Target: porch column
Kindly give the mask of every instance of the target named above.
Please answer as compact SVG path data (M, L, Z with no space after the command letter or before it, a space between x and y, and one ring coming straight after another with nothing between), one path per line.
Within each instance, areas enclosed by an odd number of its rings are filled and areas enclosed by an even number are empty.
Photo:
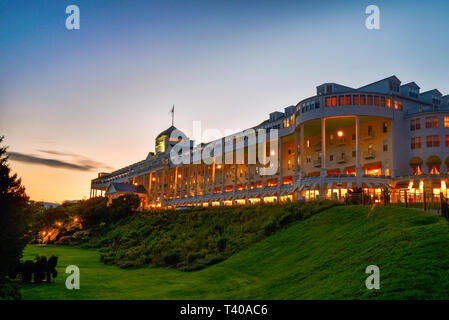
M390 176L394 178L396 176L395 174L396 162L397 164L396 157L397 157L396 148L395 137L399 136L394 132L394 119L390 120L390 136L392 137L391 142L391 152L392 156L389 170L390 172ZM429 172L427 171L427 169L425 173ZM423 169L422 172L424 173Z
M225 171L226 167L225 150L225 141L226 140L222 139L222 178L221 193L224 193L225 183Z
M360 128L359 117L357 114L356 119L356 176L359 177L362 175L360 160Z
M204 198L206 191L206 182L207 166L205 162L203 165L203 182L202 191L202 195Z
M158 183L157 185L159 176L158 173L158 172L156 169L155 176L154 191L154 202L156 203L157 199L157 195Z
M215 192L215 175L216 165L215 156L214 158L212 172L212 189L211 193L214 194Z
M294 172L293 179L292 183L294 184L297 177L298 165L298 156L297 152L298 148L297 149L298 139L298 132L295 127L294 138Z
M161 174L161 195L160 197L161 203L163 199L164 201L164 184L165 172L165 168L163 168Z
M198 189L198 164L196 164L195 167L195 181L194 185L195 185L194 193L194 197L197 197Z
M279 144L278 149L279 157L278 155L279 162L278 166L279 166L278 186L279 191L282 185L282 176L283 164L282 166L283 157L282 152L283 154L282 145L282 137L279 137Z
M321 145L321 166L320 175L321 177L325 177L326 173L326 138L325 131L326 133L325 122L325 118L323 117L321 123L322 121L322 135L321 140L322 138Z
M184 180L184 166L185 165L181 164L181 176L180 193L180 198L183 198Z
M190 197L191 195L191 190L190 186L191 182L191 164L189 161L188 172L187 189L187 197Z
M302 179L304 174L304 160L303 153L304 137L304 124L301 124L300 127L300 169L299 178Z
M179 166L176 166L175 169L174 186L174 192L173 199L176 199L177 195L178 179L178 172Z

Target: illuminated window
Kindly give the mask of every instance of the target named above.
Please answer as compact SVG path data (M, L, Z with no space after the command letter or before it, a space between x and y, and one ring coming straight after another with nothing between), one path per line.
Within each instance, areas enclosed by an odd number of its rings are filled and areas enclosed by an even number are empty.
M415 120L411 120L410 123L410 130L413 131L415 130Z
M332 98L328 97L325 99L325 103L326 107L330 107L331 105L331 99Z
M415 149L415 139L413 136L411 139L411 149Z
M306 142L307 149L308 148L310 147L310 139L307 139Z
M339 96L339 105L342 106L343 106L345 101L345 97L343 96Z
M391 98L387 98L387 107L390 108L391 108Z
M394 103L394 109L397 110L399 109L398 100L395 100Z
M385 107L386 105L386 101L385 97L381 97L381 106Z
M444 116L444 127L447 128L449 127L449 116Z
M436 175L440 174L440 165L438 164L428 164L428 168L429 172L428 173L432 175Z
M433 128L438 128L438 117L433 117Z
M438 135L434 135L433 138L433 146L435 147L439 147L440 145L439 141L439 137Z
M359 96L358 95L354 95L353 98L353 105L358 105L359 103Z
M361 95L360 98L360 105L365 105L366 104L365 100L365 96L363 95Z
M426 146L428 147L432 147L432 136L427 136L426 139Z
M388 126L387 122L384 121L382 125L382 129L383 133L387 133L388 131Z
M368 106L369 105L373 105L373 96L369 95L368 94L367 101Z
M351 105L351 96L350 95L346 95L346 105Z
M379 98L380 97L376 96L374 98L374 104L375 106L379 106L380 102L379 103Z
M432 128L432 118L430 117L426 117L426 128Z
M332 98L332 105L333 107L337 105L337 97L335 96L333 97Z
M415 120L415 129L418 130L420 129L420 119L418 118L416 119Z
M445 138L445 143L446 147L449 147L449 135L446 135Z

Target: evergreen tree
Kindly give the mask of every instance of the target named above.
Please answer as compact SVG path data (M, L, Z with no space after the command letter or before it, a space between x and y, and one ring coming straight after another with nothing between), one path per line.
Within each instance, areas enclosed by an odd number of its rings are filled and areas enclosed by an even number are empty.
M25 193L25 188L21 185L21 181L16 174L12 174L8 162L8 157L6 153L7 147L1 145L5 137L0 135L0 262L0 297L7 298L11 293L6 276L10 271L16 267L19 262L26 243L24 236L27 224L26 220L25 209L28 199Z

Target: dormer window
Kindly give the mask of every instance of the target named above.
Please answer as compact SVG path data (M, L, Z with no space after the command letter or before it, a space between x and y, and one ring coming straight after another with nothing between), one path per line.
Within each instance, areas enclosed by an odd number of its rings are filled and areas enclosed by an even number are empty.
M396 81L392 79L390 80L389 81L389 89L390 91L399 92L399 82Z
M432 99L432 104L436 105L440 105L441 101L439 97L437 96L433 96Z
M409 90L409 96L413 98L418 98L419 93L418 92L417 88L411 87Z

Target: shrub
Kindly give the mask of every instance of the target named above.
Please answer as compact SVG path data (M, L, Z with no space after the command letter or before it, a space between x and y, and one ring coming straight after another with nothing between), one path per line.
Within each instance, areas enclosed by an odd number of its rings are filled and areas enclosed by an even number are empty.
M223 252L225 250L227 243L227 239L223 237L221 238L217 241L217 248L219 252Z
M47 260L46 256L38 256L36 257L36 261L34 264L34 282L37 283L41 283L45 278L46 273L47 269Z
M47 264L46 272L47 276L47 282L50 283L51 281L51 276L54 280L56 278L58 273L57 272L55 268L57 264L58 260L59 259L55 256L53 255L48 259Z
M179 251L172 251L164 256L164 261L167 266L174 266L178 264L180 260L180 255Z
M34 262L30 260L28 260L24 262L24 263L22 271L22 281L26 283L31 283L34 270Z

